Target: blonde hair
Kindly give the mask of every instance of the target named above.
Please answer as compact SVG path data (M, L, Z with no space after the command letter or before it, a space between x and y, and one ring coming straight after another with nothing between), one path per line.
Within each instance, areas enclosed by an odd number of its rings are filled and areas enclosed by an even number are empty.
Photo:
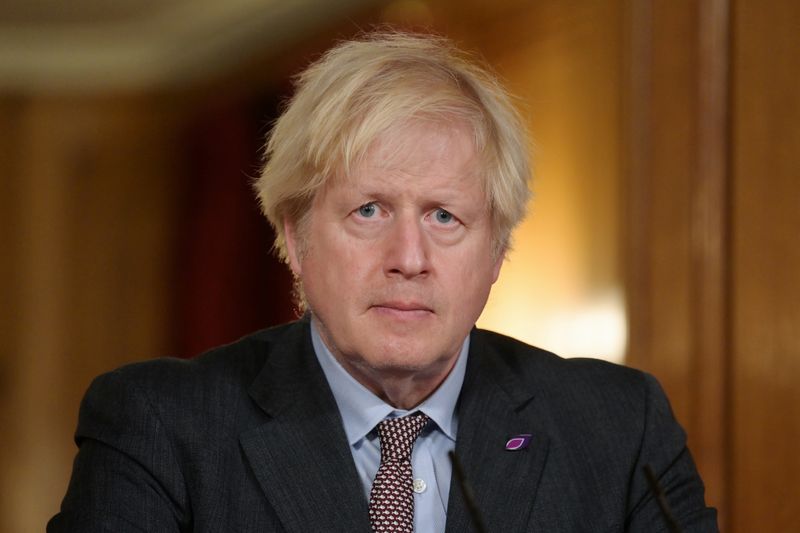
M499 256L509 247L511 231L523 218L530 193L528 183L530 172L527 141L524 128L505 90L493 75L443 37L395 32L375 32L356 40L341 43L330 50L297 77L295 94L271 131L266 144L266 162L255 186L262 209L276 233L275 248L282 260L288 261L283 220L288 219L297 226L302 249L302 229L307 221L315 194L332 176L347 176L380 135L412 119L465 123L471 128L492 216L493 252Z

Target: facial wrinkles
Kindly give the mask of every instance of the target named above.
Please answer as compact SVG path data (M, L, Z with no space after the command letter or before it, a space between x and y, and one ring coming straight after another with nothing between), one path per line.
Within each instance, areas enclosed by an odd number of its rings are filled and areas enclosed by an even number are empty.
M349 246L338 247L337 239L346 238L346 234L337 230L333 220L350 216L353 208L365 202L375 200L386 205L400 224L417 224L411 231L418 231L429 260L428 275L408 278L394 275L387 281L382 273L374 273L361 280L366 285L364 293L370 297L362 302L362 313L366 313L371 306L393 302L428 309L435 313L442 308L437 298L439 281L436 276L437 254L448 253L439 249L420 219L427 212L439 207L450 210L465 227L455 230L461 233L477 230L490 222L482 190L473 191L465 190L464 186L452 186L449 182L468 183L472 176L465 179L458 176L451 176L445 184L431 190L426 181L399 169L389 172L380 167L362 167L362 171L349 180L354 189L340 186L327 188L315 199L318 205L339 206L323 213L316 208L306 227L318 223L330 230L329 238L324 246L332 246L349 255L368 254L377 250L370 250L369 246L392 246L392 242L385 242L380 234L372 242L368 239L362 249L355 254ZM478 209L464 198L469 198L478 193L482 200L477 205L484 209ZM486 253L491 253L491 244L486 242ZM371 267L379 271L383 265L375 264ZM463 264L462 268L469 270L469 265ZM331 279L329 283L337 283L337 279ZM369 259L362 262L367 266Z
M410 171L400 168L388 168L382 165L364 166L357 175L350 178L349 183L353 188L352 194L365 202L375 201L383 207L387 207L399 214L407 212L422 215L428 214L438 208L444 209L456 216L459 222L467 226L477 223L489 223L489 210L483 189L470 165L465 165L457 174L449 175L435 176L436 183L432 183L430 173ZM472 199L477 196L481 199L473 205Z
M453 364L459 348L481 310L496 272L497 263L491 260L491 222L484 189L474 163L476 159L468 132L418 123L384 138L385 147L377 143L352 172L329 181L315 198L308 230L311 245L296 271L306 285L309 302L325 342L340 362L360 381L378 394L403 404L421 399L439 384ZM444 209L454 217L437 218L437 209ZM359 210L363 205L375 203L375 209Z

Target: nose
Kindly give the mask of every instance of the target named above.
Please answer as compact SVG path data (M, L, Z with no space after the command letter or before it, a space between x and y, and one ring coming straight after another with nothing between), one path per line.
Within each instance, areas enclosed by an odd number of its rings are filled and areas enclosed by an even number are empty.
M398 217L392 225L392 231L387 233L385 243L385 271L388 276L401 276L408 279L427 274L429 270L429 247L426 236L422 227L422 222L410 217Z

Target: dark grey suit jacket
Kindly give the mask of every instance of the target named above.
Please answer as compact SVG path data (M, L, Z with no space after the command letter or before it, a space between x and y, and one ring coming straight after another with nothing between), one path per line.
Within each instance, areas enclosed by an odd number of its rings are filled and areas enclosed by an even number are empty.
M368 509L335 402L313 352L307 320L263 331L190 360L162 359L131 365L95 379L82 404L76 438L79 449L69 487L60 512L48 523L48 532L225 532L369 532ZM649 463L659 476L678 520L686 532L717 531L715 510L704 507L703 486L685 444L685 437L655 379L641 372L593 360L565 360L501 335L475 329L472 333L467 373L458 405L459 426L456 449L489 532L654 532L667 530L641 471ZM446 531L462 533L474 530L457 483L451 484ZM524 432L534 436L527 450L505 451L506 439Z

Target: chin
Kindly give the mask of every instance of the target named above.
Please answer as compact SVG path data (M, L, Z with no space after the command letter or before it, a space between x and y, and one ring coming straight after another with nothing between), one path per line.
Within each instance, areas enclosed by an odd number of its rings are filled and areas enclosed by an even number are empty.
M415 372L433 371L447 365L448 361L455 361L455 355L444 355L439 352L431 351L430 346L422 342L401 346L385 346L373 352L372 363L373 368L380 370L391 370Z

